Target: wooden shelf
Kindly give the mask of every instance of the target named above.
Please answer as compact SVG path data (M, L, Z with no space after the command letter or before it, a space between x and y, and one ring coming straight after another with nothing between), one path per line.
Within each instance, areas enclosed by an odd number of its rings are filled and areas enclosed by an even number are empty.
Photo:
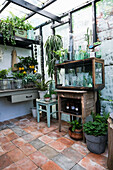
M57 67L62 67L70 64L74 64L78 65L85 63L92 63L92 60L95 60L95 62L103 63L104 61L105 60L101 59L94 57L89 58L80 60L69 61L64 63L54 65ZM74 66L75 66L76 65L74 65ZM68 67L69 67L69 66L68 65Z
M39 45L40 44L39 41L28 39L15 36L16 44L17 45L12 45L11 43L7 42L6 41L6 45L11 46L13 46L23 48L31 49L31 46L30 45L34 44L38 44ZM0 44L4 45L3 41L3 37L1 33L0 35Z
M77 115L73 113L64 111L60 111L61 113L66 114L73 116L75 116L81 118L83 116L81 115Z

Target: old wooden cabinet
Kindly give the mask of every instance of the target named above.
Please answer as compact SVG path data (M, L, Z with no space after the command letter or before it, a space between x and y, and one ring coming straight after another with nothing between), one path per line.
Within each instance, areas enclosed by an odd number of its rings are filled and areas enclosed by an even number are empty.
M62 113L64 114L68 114L68 115L77 117L82 119L82 122L84 125L86 117L90 115L92 110L92 112L95 112L96 110L97 93L98 92L92 91L83 91L67 90L56 90L58 94L58 106L59 122L59 131L61 131L61 117Z
M80 90L99 90L103 89L105 85L104 70L104 61L103 59L99 59L95 57L86 59L83 60L71 61L60 64L56 64L55 67L55 76L56 88L59 89L63 89Z

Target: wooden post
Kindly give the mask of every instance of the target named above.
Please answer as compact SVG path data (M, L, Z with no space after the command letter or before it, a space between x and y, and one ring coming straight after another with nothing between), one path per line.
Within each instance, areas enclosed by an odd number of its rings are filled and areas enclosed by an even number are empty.
M61 132L61 99L59 94L58 97L58 110L59 122L59 132Z
M107 165L109 170L113 170L113 122L111 118L109 118L108 121L108 156Z

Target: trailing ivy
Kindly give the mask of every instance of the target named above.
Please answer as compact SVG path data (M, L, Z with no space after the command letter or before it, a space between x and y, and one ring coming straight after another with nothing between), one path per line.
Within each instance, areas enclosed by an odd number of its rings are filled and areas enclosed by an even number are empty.
M10 12L12 16L13 17L9 17L9 16L5 19L1 19L0 22L0 32L3 36L3 42L6 47L6 42L10 42L12 44L10 45L14 45L16 44L15 37L16 28L24 30L29 30L33 29L32 25L31 24L27 22L27 23L24 21L25 17L21 18L20 18L16 16Z

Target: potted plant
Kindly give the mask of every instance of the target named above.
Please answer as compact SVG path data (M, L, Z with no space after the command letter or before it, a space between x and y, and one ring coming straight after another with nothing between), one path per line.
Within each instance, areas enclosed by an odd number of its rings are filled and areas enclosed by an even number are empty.
M32 30L33 28L31 24L27 22L27 23L24 21L25 17L21 18L20 18L16 16L10 12L12 16L13 17L8 17L5 19L1 19L0 22L0 31L3 36L3 41L5 46L6 44L6 42L10 42L13 45L17 44L16 43L15 39L15 35L18 36L22 37L27 38L27 30Z
M3 42L6 47L6 42L8 41L9 42L13 45L15 45L16 44L14 36L15 29L14 25L10 22L10 20L8 16L7 19L2 19L0 22L0 31L3 37Z
M105 150L106 145L107 141L107 128L108 130L107 120L109 116L109 113L107 114L104 113L103 116L98 115L100 114L95 115L97 116L93 115L93 121L86 122L83 126L83 130L85 134L86 139L87 147L89 150L90 151L94 153L99 154L103 153Z
M20 72L23 72L23 70L27 72L29 71L30 72L34 72L36 68L37 70L38 68L38 64L37 59L30 57L31 56L25 57L21 56L20 58L18 55L18 60L19 58L20 62L14 65L14 66L18 68L19 71L20 69Z
M4 90L8 88L8 77L7 77L9 72L11 69L10 67L8 70L6 69L1 70L0 73L0 80L1 84L0 82L1 86L1 90L2 89Z
M13 72L12 74L15 81L15 88L19 88L17 89L22 88L22 82L24 75L23 73L17 72Z
M36 83L37 78L36 74L31 73L27 73L23 78L23 82L25 87L34 87L35 85L35 81Z
M71 121L73 122L68 122L71 126L69 129L69 135L71 138L79 140L83 138L83 132L82 128L81 119L79 121L75 120Z
M44 100L47 102L49 102L51 97L51 95L46 93L44 96Z
M45 84L45 81L41 81L40 83L38 82L34 82L36 83L36 87L37 87L39 91L38 90L40 99L44 99L44 96L47 92L49 83L51 83L51 79L49 82L48 80Z
M52 100L56 100L57 92L56 93L53 89L50 93L51 93L51 98Z
M63 46L63 44L62 39L60 35L52 35L50 36L49 36L45 44L45 49L47 57L46 65L48 65L48 75L52 78L53 78L54 72L54 68L56 60L59 60L59 57L54 51L60 50Z

